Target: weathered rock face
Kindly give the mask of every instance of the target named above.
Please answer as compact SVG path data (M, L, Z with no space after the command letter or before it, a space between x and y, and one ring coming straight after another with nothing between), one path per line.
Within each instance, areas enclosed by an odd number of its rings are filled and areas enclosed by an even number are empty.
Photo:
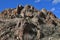
M47 9L42 9L41 11L37 10L33 7L29 5L27 5L24 7L20 5L19 4L17 8L4 10L5 11L1 12L0 17L0 40L60 40L60 21L52 12L45 10Z

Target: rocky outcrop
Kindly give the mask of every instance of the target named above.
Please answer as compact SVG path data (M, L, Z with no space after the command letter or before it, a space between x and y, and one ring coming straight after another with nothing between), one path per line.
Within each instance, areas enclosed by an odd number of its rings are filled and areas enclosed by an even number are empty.
M10 9L10 8L5 10L1 12L0 17L0 40L60 40L60 30L59 32L60 28L60 19L59 19L51 12L43 8L43 9L39 11L40 10L36 10L33 6L27 5L24 7L20 5L19 4L17 8Z

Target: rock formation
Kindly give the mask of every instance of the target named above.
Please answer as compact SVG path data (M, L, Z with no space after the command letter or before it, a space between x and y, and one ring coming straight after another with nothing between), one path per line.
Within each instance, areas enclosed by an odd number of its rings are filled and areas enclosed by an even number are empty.
M60 28L60 19L59 19L51 12L43 8L43 9L39 11L40 10L36 10L33 6L27 5L24 7L20 5L19 4L17 8L11 8L13 9L10 8L5 10L1 12L0 17L0 40L60 40L60 30L59 32Z

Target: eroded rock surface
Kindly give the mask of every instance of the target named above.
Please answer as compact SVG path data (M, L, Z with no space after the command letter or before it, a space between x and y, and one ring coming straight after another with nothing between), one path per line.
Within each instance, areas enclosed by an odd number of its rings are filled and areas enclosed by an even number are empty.
M27 5L24 7L20 5L19 4L17 8L15 8L11 9L13 8L7 9L1 12L0 17L0 40L60 40L60 19L57 18L52 12L48 11L45 9L44 8L41 10L40 11L35 9L33 6Z

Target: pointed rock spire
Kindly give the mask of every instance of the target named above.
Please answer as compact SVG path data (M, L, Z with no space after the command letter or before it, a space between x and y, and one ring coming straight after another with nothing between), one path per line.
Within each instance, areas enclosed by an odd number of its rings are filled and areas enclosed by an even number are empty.
M41 11L46 15L47 15L47 11L44 7Z
M20 13L23 8L23 6L22 5L18 5L17 9L17 13L20 14Z

